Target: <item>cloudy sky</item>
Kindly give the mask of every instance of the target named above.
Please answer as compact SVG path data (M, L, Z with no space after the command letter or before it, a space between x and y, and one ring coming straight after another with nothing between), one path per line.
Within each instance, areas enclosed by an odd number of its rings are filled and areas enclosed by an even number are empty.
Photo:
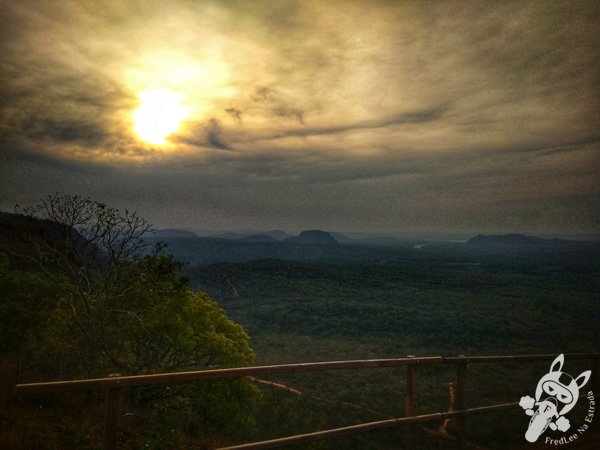
M29 204L54 191L87 195L116 207L135 209L157 226L199 229L307 229L392 232L515 232L580 234L600 232L600 3L595 1L533 2L287 1L0 0L0 209L12 211L15 203Z

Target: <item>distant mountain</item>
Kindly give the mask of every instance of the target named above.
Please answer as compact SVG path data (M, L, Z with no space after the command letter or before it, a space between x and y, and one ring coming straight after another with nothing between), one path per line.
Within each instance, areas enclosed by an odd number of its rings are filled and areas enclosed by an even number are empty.
M288 238L293 237L291 235L286 232L282 230L271 230L263 233L261 233L270 236L280 241L282 241Z
M340 244L330 233L318 230L307 230L301 232L300 235L286 239L284 242L291 243L301 244L334 245Z
M329 232L329 233L337 242L342 243L352 243L355 241L354 240L347 236L341 233L337 232Z
M213 234L205 237L217 239L231 239L238 240L253 236L262 235L270 236L271 237L278 241L282 241L292 236L291 235L281 230L259 231L261 230L238 230L236 231L231 231L217 234Z
M328 244L314 244L272 241L268 242L254 242L242 239L220 239L201 237L194 238L145 238L151 247L155 242L163 242L167 244L166 252L174 255L177 260L195 265L203 265L207 264L241 262L265 259L273 259L293 261L354 261L379 263L394 260L401 256L411 258L421 253L412 249L399 249L333 244L328 240Z
M600 265L600 242L587 242L559 240L540 240L550 245L516 245L498 244L497 242L515 242L514 238L484 236L473 238L470 243L425 241L427 250L413 247L417 241L404 241L398 238L394 245L385 245L387 242L362 242L358 239L351 244L339 244L330 233L313 230L303 232L298 236L283 242L268 240L262 235L255 235L250 239L219 239L204 237L180 238L146 238L147 243L163 242L168 245L166 252L174 255L178 260L195 265L203 265L219 263L233 263L265 259L272 259L292 261L335 261L386 264L396 261L426 261L430 258L437 258L442 261L475 263L481 261L504 262L525 256L545 257L546 261L565 260L579 265L578 261L588 261L591 256ZM517 238L517 242L523 241Z
M468 240L466 244L470 246L479 247L508 247L531 248L551 248L577 246L587 243L584 242L573 241L558 239L546 239L538 237L519 234L507 234L505 235L478 235Z
M205 237L213 239L222 239L237 240L256 234L256 232L237 232L231 231L233 232L227 232L216 234L212 234L202 237Z
M400 239L398 238L386 236L382 236L380 237L375 237L356 239L352 239L351 242L356 245L386 247L410 246L414 245L414 241Z
M245 237L240 239L240 241L249 242L258 242L262 243L271 242L279 242L277 239L269 235L263 234L259 234L257 235L253 235Z
M171 238L198 237L195 233L190 231L179 229L157 229L149 232L149 237L161 238Z

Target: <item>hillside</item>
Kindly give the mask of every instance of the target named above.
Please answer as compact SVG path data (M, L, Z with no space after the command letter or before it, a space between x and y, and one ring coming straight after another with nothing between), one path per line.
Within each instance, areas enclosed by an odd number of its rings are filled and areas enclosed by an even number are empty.
M282 241L292 236L286 232L281 230L272 229L274 230L263 231L265 230L242 230L230 231L214 234L216 233L201 233L202 236L205 237L217 239L223 239L238 240L253 236L262 235L270 236L271 237L278 241Z
M273 242L278 242L278 240L271 236L264 234L260 234L256 235L253 235L242 238L239 240L246 242L261 242L263 243L268 242L266 243Z
M340 244L330 233L318 230L307 230L301 232L298 236L287 238L284 242L299 244L329 245L335 245Z
M0 252L4 253L19 267L30 270L39 269L39 265L35 261L40 257L47 258L48 267L54 266L51 262L52 254L61 254L63 259L71 258L76 255L82 256L86 254L98 258L102 258L102 254L95 247L90 245L78 232L63 225L49 220L38 219L22 215L0 211Z
M193 264L199 264L203 265L226 262L240 262L264 259L275 259L299 261L359 261L374 262L397 257L398 250L384 248L351 246L327 243L323 244L269 241L249 239L182 238L156 238L152 237L144 239L149 243L162 242L168 244L167 251L173 254L179 260ZM402 250L416 256L417 251L410 249Z
M163 238L171 238L192 237L198 237L195 233L187 230L177 229L156 229L147 234L148 237Z
M538 237L519 234L493 235L482 235L480 234L468 240L466 244L473 247L502 248L542 249L566 249L570 248L597 247L600 245L598 242L592 242L578 241L559 239L546 239Z

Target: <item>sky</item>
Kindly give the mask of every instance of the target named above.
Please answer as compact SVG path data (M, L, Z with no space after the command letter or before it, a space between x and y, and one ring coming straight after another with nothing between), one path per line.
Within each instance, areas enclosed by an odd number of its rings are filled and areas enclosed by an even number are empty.
M390 233L465 233L518 232L545 234L600 234L600 1L441 2L379 1L105 0L0 0L0 210L12 211L15 204L29 205L54 192L84 195L118 208L134 209L157 227L212 230L261 229L355 231ZM159 93L170 100L148 108L148 99ZM154 119L149 125L138 118L147 111ZM164 129L170 133L147 139Z

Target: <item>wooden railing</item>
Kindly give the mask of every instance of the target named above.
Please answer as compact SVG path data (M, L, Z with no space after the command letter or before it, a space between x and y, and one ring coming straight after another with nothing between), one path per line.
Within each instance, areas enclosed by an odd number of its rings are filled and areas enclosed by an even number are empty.
M466 422L468 416L518 407L518 402L471 408L466 408L466 395L467 369L469 364L537 361L554 359L556 355L525 355L468 357L463 355L455 357L444 357L440 356L418 357L410 356L401 358L319 362L220 369L132 376L120 376L92 379L22 384L16 386L17 393L27 394L74 391L106 390L106 403L104 423L104 450L117 450L119 419L124 388L230 378L276 374L334 370L394 367L404 366L406 370L405 391L405 411L406 417L390 419L275 439L227 447L218 450L239 450L272 448L347 435L403 425L407 427L405 441L406 449L416 449L416 423L439 421L450 418L456 419L456 437L457 449L466 449ZM448 363L456 366L456 381L455 410L424 415L416 415L416 366ZM568 359L590 359L592 363L592 390L600 394L600 353L565 354Z

